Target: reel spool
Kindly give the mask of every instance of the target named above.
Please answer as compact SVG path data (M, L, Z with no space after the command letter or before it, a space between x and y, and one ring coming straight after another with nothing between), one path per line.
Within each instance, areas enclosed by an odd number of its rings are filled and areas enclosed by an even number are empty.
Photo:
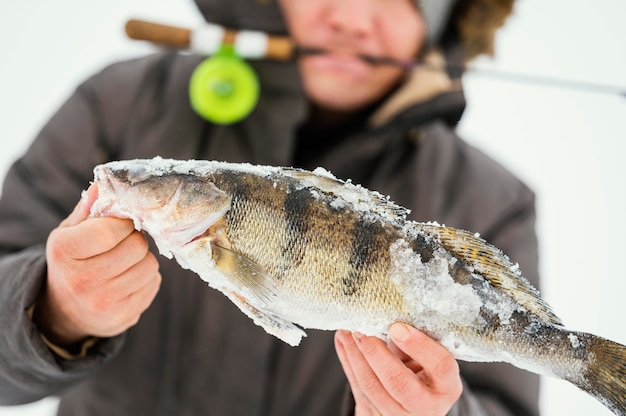
M250 114L257 104L260 93L259 81L252 67L242 59L236 55L232 45L223 45L217 53L201 62L194 71L190 79L189 88L189 94L191 106L197 114L209 121L218 124L230 124L238 122Z
M258 101L260 93L259 81L252 67L241 58L256 59L276 59L286 61L293 57L295 47L292 40L287 37L269 35L260 31L232 30L213 24L206 24L194 30L135 19L130 19L126 25L126 33L130 39L145 40L171 48L186 49L209 56L194 71L189 82L189 93L191 106L200 116L211 122L219 124L230 124L240 121L252 112Z

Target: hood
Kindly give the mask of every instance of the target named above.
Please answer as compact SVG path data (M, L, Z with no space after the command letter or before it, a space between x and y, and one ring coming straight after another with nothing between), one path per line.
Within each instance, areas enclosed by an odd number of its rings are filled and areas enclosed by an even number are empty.
M287 28L285 23L277 0L195 0L196 5L201 13L208 22L239 30L255 30L262 31L277 35L287 35Z
M432 66L449 66L449 71L434 71L425 67L418 67L407 74L404 84L381 105L368 121L371 126L381 126L417 104L436 99L438 110L438 117L446 112L451 114L449 124L456 124L463 111L465 104L461 80L465 63L475 57L482 54L494 55L494 40L496 32L504 23L512 11L515 0L416 0L429 25L429 42L422 58ZM207 21L235 29L259 30L278 35L287 35L288 31L277 0L195 0L196 5Z
M441 38L437 42L443 49L447 49L452 45L460 45L465 63L480 54L494 55L494 41L496 32L504 23L513 10L515 0L458 0L452 10L450 18L442 32Z

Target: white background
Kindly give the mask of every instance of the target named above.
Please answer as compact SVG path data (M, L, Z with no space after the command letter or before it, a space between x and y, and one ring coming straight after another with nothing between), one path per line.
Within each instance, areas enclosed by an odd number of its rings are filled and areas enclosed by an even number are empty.
M476 71L464 77L469 105L459 129L466 138L508 167L536 191L544 296L568 326L600 335L626 344L625 308L626 204L626 98L613 94L602 94L503 81ZM194 25L202 21L191 0L110 0L106 2L87 2L80 0L59 0L52 2L25 0L1 3L0 9L0 178L4 177L8 165L23 152L42 125L79 82L109 62L151 52L150 46L124 39L123 26L128 17L149 18L181 25ZM474 65L503 71L620 86L626 92L626 3L622 0L518 0L515 12L497 38L497 59L479 59ZM542 388L543 415L601 416L612 414L589 396L563 381L546 378ZM10 408L0 407L0 416L52 415L57 402L53 398L35 404Z

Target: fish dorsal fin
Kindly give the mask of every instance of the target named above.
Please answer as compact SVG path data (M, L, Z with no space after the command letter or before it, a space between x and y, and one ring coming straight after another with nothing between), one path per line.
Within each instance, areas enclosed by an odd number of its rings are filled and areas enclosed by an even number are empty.
M443 247L472 268L475 273L479 274L490 282L492 286L505 292L522 306L542 319L553 324L562 325L561 321L555 314L547 303L540 297L539 293L522 275L517 264L513 264L508 257L501 250L485 241L476 234L461 230L429 223L419 223L419 228L432 238Z
M378 192L369 190L359 185L353 184L350 180L344 181L336 178L333 174L322 168L318 168L311 172L293 168L289 169L283 169L283 174L299 181L303 186L315 189L333 198L332 205L339 209L343 205L351 205L353 209L369 214L379 215L387 219L395 220L398 219L405 219L410 212L410 210L397 204Z
M245 255L212 243L211 245L212 255L215 262L215 267L228 278L229 278L236 287L240 288L242 294L258 299L264 305L269 305L276 296L277 290L273 282L273 278L265 269Z

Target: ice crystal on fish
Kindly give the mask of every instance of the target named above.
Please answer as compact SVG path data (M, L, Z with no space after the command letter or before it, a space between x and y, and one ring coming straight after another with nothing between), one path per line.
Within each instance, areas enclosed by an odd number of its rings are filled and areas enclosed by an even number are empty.
M581 345L581 343L578 337L574 334L570 334L569 333L568 338L570 341L573 348L579 348Z
M422 327L437 333L443 329L447 329L450 322L455 322L459 325L475 325L480 319L479 312L484 303L470 285L463 285L454 281L448 270L449 265L447 256L440 250L435 251L434 257L427 262L423 262L419 254L416 254L405 240L398 240L390 247L391 259L390 277L405 295L405 303L411 307L411 313L414 318Z

